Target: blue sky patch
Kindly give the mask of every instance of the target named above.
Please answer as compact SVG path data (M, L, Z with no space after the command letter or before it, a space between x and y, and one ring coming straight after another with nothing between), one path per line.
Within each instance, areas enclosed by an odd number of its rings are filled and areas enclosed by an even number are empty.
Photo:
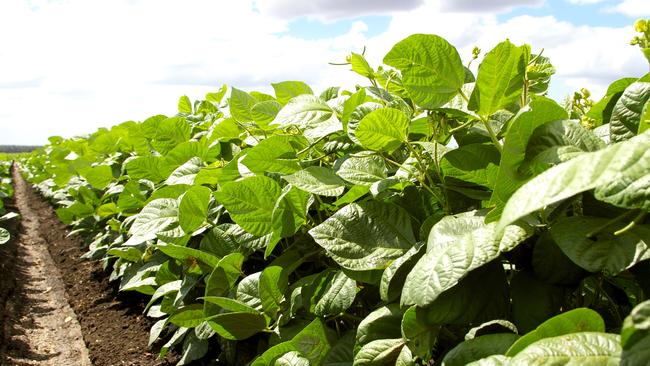
M365 32L366 36L371 37L381 34L387 30L391 17L389 16L365 16L354 18L342 19L329 22L324 22L314 19L303 17L293 20L288 25L288 31L282 33L279 35L290 35L299 38L309 40L315 40L336 37L344 34L348 32L355 21L362 21L368 26L368 30Z
M509 12L498 15L498 20L502 22L521 15L540 16L554 16L557 20L566 21L576 25L619 27L629 26L633 20L622 14L609 11L607 10L618 3L615 1L605 1L600 3L580 5L570 3L568 0L547 0L543 6L539 7L519 7Z

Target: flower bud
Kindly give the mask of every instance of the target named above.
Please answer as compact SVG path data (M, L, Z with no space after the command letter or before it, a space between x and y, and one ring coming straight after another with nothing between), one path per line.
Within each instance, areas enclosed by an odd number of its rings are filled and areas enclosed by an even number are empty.
M583 98L589 98L591 94L590 94L589 90L585 89L587 88L583 88L580 90L581 94L585 97Z
M646 32L648 29L648 25L646 20L644 19L640 19L635 22L634 27L635 31L640 32Z

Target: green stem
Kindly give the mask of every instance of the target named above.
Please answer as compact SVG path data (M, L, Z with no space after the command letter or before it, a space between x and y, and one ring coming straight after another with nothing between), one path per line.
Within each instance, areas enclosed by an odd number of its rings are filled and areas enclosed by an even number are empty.
M310 144L310 145L296 153L296 155L300 155L308 151L312 148L317 144L326 138L328 136L322 136Z
M630 230L645 219L647 212L643 211L642 211L627 225L613 233L615 234L614 235L618 236L623 234Z
M449 133L453 134L454 133L474 123L476 121L474 120L470 120L460 125L449 130Z
M482 116L481 120L486 128L491 139L493 143L499 152L499 153L503 153L503 148L496 135L494 131L490 125L488 119L483 117Z
M628 217L633 213L638 212L638 210L630 210L632 211L627 211L620 215L616 217L615 217L608 221L602 226L594 230L586 235L587 238L592 238L603 231L605 229L616 223L621 221Z

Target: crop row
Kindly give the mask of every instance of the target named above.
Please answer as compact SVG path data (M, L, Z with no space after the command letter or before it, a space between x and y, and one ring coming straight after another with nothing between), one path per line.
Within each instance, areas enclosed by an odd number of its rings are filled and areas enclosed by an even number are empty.
M384 66L372 67L360 53L347 58L352 71L367 78L368 84L349 91L334 86L316 94L302 81L273 83L274 95L223 87L198 102L181 97L177 116L154 116L140 123L130 121L78 138L51 137L50 143L20 163L24 173L57 208L58 217L86 239L88 259L102 260L122 291L136 291L151 297L145 313L156 320L149 341L166 340L160 355L180 344L181 365L208 355L222 364L241 365L462 365L474 362L481 365L557 364L584 362L595 364L643 364L648 361L650 294L650 228L645 217L650 205L650 123L650 76L617 80L598 103L584 89L562 105L545 96L554 68L548 58L505 40L483 56L477 72L464 65L455 47L439 36L415 34L397 43L383 59Z

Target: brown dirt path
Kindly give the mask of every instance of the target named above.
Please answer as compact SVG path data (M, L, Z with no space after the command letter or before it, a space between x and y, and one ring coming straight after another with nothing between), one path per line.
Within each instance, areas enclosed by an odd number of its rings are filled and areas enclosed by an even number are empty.
M39 230L40 219L27 200L24 180L21 184L16 184L15 203L22 217L21 228L15 242L14 274L15 278L15 288L7 299L3 326L6 340L2 347L3 355L0 361L3 365L72 365L87 366L91 365L87 350L82 338L81 328L73 311L70 307L65 296L65 289L61 276L48 251L47 245Z
M129 365L140 366L174 365L177 357L174 353L170 354L162 361L157 356L157 352L148 348L149 329L153 322L142 314L146 301L144 297L136 293L118 293L115 283L108 283L108 274L104 271L100 262L91 262L80 258L85 252L80 238L75 236L68 237L69 229L58 220L53 208L14 170L15 196L18 208L23 216L23 231L35 230L41 239L39 245L51 258L49 264L60 272L66 299L76 316L63 316L64 324L72 323L78 321L91 364L97 366ZM45 358L43 351L32 347L21 347L26 359L32 358L34 363L5 363L2 358L2 347L0 347L0 365L87 365L80 362L66 362L43 363L51 360L38 360ZM13 333L6 353L11 354L11 345L19 347L28 345L20 337L30 332L35 323L22 322L18 316L14 321ZM50 308L38 303L23 306L23 312L37 318L42 316L37 312ZM16 277L20 276L32 263L16 263ZM17 255L18 260L24 256L19 249ZM51 312L60 312L59 307L54 306ZM39 277L45 279L51 277L40 274ZM57 286L51 286L50 294ZM17 287L21 286L17 277ZM40 289L31 291L40 293ZM31 214L32 221L27 221Z

